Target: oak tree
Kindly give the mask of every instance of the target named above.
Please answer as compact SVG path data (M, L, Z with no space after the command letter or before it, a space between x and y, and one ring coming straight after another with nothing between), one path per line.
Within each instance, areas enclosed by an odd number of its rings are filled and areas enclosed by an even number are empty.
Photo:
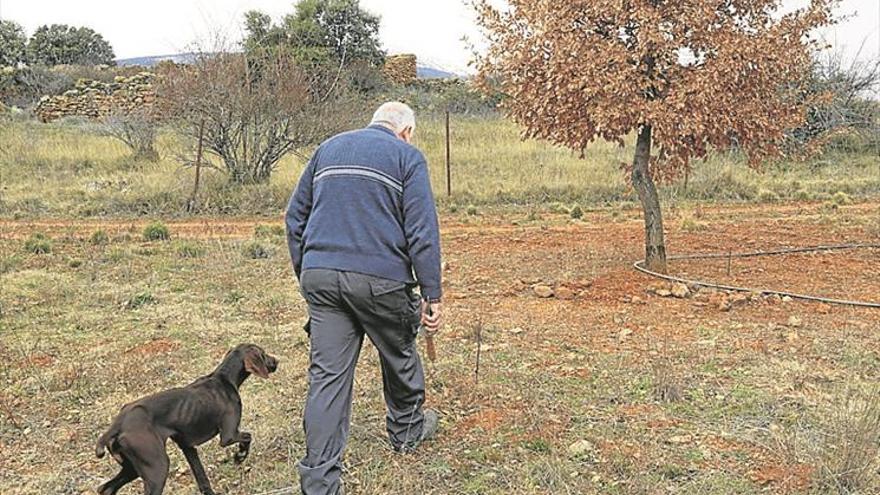
M485 87L498 85L506 97L502 104L509 116L524 127L523 137L544 139L583 152L592 141L599 139L620 143L634 132L637 136L634 162L626 168L643 207L646 232L646 266L656 271L666 272L666 250L656 182L676 177L689 169L693 160L705 157L712 149L737 147L747 152L752 166L758 166L764 159L782 154L786 130L800 126L811 102L801 86L811 69L811 56L818 43L811 36L815 28L831 23L834 0L813 0L805 8L783 13L782 0L509 0L502 10L488 0L477 0L478 20L489 42L488 51L477 59L478 78Z

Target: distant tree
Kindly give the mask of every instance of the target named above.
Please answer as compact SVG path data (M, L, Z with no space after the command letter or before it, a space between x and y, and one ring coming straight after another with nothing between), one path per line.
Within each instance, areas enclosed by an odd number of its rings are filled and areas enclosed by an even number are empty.
M504 11L494 8L489 0L478 0L479 21L489 40L489 51L478 60L479 78L488 85L497 81L506 97L502 104L508 114L525 128L523 137L544 139L583 152L596 138L621 143L635 131L637 135L635 154L629 173L643 208L646 232L646 267L665 273L667 266L662 216L655 181L672 179L690 168L693 159L704 158L711 150L738 146L749 154L751 165L758 166L764 158L780 155L786 130L802 125L811 100L804 97L803 85L810 73L815 42L808 37L815 28L830 23L833 0L812 0L809 7L783 14L780 0L582 0L566 2L539 0L509 0Z
M383 63L385 54L381 49L379 37L380 18L363 9L358 0L301 0L295 6L294 12L286 16L280 25L274 25L268 15L255 11L247 13L245 22L246 36L244 43L246 49L284 46L291 49L298 61L313 64L366 62L376 67Z
M814 59L812 74L808 79L805 94L822 96L809 108L807 121L804 125L788 132L793 145L804 147L842 134L860 135L866 137L865 141L869 142L878 138L878 108L876 98L880 93L880 59L861 58L862 49L852 58L846 57L842 50L829 50L818 54Z
M89 28L85 27L78 28L65 25L54 24L50 26L42 26L35 31L30 40L27 47L28 61L32 64L37 64L51 66L63 64L80 65L88 65L113 64L115 56L112 47L101 35Z
M16 66L19 62L25 62L27 38L22 27L17 23L10 21L0 20L0 67L7 66Z

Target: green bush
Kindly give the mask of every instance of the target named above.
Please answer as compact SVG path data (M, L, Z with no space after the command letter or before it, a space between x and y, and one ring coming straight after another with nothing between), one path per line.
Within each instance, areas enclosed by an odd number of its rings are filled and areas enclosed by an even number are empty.
M156 222L149 225L143 230L143 237L148 241L167 241L170 237L170 233L168 227L164 224L160 222Z
M472 216L476 216L480 213L479 212L476 206L472 205L469 205L466 211L467 215Z
M244 246L243 252L245 257L251 259L266 259L270 258L271 254L271 250L266 246L258 242L250 242Z
M580 205L576 204L571 208L569 215L570 214L571 219L575 219L577 220L582 218L584 214L584 213Z
M182 242L177 245L176 249L178 254L182 258L197 258L202 257L205 253L205 249L201 246L197 244L189 242Z
M91 235L90 240L91 244L96 245L101 245L109 243L109 237L107 233L103 230L97 230Z
M43 233L34 233L25 243L25 250L33 254L47 254L52 252L52 243Z

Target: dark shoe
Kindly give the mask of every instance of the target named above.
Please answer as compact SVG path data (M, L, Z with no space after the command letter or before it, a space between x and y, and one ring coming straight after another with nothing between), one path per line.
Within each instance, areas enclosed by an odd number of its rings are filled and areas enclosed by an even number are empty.
M436 435L439 428L439 415L434 409L425 409L423 412L423 422L422 431L419 437L414 441L394 448L394 450L400 453L407 453L412 452L418 448L422 442L433 439Z

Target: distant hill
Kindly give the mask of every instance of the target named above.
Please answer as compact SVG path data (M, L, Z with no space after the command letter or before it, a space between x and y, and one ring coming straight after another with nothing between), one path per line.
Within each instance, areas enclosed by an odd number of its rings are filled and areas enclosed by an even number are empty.
M190 63L195 59L197 55L193 53L184 53L180 54L177 54L139 57L115 60L118 66L131 66L152 67L163 61L171 61L182 64Z
M191 63L198 55L194 53L182 53L180 54L175 54L152 56L136 57L116 60L117 65L122 66L131 66L152 67L163 61L171 61L181 64ZM459 75L452 72L431 64L419 64L417 68L418 77L422 79L448 79L460 77Z

